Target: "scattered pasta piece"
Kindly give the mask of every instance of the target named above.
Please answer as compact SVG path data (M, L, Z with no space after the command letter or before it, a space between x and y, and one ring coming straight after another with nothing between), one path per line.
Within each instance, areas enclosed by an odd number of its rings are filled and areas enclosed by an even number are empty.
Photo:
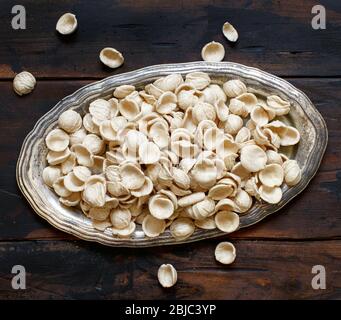
M222 31L224 35L226 38L227 39L232 42L236 42L238 39L238 33L236 29L228 22L225 22L222 28Z
M105 65L111 68L117 68L121 66L124 62L124 58L122 54L122 53L117 50L116 49L107 47L107 48L102 49L99 56L101 62Z
M56 25L56 30L61 34L65 35L73 33L76 29L78 24L77 19L75 15L71 13L66 13L60 17Z
M202 58L204 61L213 62L219 62L223 60L225 55L225 50L223 46L223 45L218 42L213 41L211 42L206 44L202 49L201 54Z
M218 244L215 250L215 257L217 261L223 264L229 264L233 263L236 257L236 250L233 244L229 242L222 242Z
M170 264L163 264L159 267L158 274L158 278L159 282L163 287L168 288L173 286L177 281L177 272L175 268Z
M32 92L36 84L36 80L34 76L30 73L26 71L23 71L16 75L13 81L13 88L16 93L21 96L29 93Z

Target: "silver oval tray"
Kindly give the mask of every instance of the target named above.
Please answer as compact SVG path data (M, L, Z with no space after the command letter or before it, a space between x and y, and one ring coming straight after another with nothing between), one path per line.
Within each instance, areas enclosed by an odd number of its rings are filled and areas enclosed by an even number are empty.
M207 72L214 82L220 83L232 78L238 78L245 82L250 89L259 95L277 94L283 98L290 101L292 106L290 114L281 120L294 125L301 132L301 142L294 148L284 150L290 157L296 159L303 171L303 177L299 184L291 188L284 187L282 201L276 205L256 203L247 213L241 216L240 223L240 228L245 228L254 224L280 209L304 189L317 171L326 147L328 134L325 122L320 114L305 94L286 81L263 71L235 63L225 62L217 63L194 62L190 63L157 65L122 74L115 75L85 86L63 99L47 113L39 119L32 131L28 134L23 143L17 164L17 182L23 194L36 212L55 227L82 239L113 246L138 247L165 245L196 241L223 235L224 233L218 230L197 230L190 238L183 241L175 241L168 230L158 238L146 238L139 225L131 238L118 238L113 236L109 229L102 232L93 228L90 220L79 211L65 207L60 204L57 196L42 182L42 171L46 164L46 157L47 151L44 141L46 134L56 126L57 119L62 112L70 108L79 112L84 113L89 103L99 97L109 97L116 86L124 84L132 84L138 87L148 83L159 77L172 73L179 73L184 74L195 71Z

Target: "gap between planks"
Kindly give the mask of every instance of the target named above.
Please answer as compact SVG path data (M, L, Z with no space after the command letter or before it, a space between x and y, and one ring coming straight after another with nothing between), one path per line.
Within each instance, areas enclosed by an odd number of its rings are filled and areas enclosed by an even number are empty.
M106 78L107 77L113 76L121 74L122 73L116 73L114 74L109 74L105 77L96 76L90 77L44 77L46 76L40 77L35 77L37 81L82 81L101 80ZM291 76L276 74L272 74L274 75L281 78L286 79L308 79L306 80L313 79L327 79L325 80L334 79L340 80L341 79L341 75L323 76L312 75L308 76L302 75L289 75ZM0 77L0 82L6 82L13 81L13 77ZM133 71L132 69L131 71L123 72L125 73ZM137 70L139 69L135 69L133 70Z
M273 243L280 242L298 243L317 242L330 242L334 241L341 242L341 237L337 236L316 238L303 238L299 239L286 237L282 238L250 237L231 237L227 239L223 237L213 238L197 241L187 243L192 244L199 243L204 241L207 243L221 241L249 242L268 242L266 243L275 242ZM33 238L9 239L0 239L0 244L12 243L29 242L56 242L89 243L93 243L100 244L93 241L89 241L83 240L79 238L72 238L71 234L69 238L52 238L39 238L35 239ZM162 247L167 247L180 246L184 244L175 244L173 245L163 245ZM131 249L148 248L152 248L147 246L145 247L136 247ZM110 247L112 246L102 245L106 247ZM115 246L121 248L121 246ZM160 247L162 246L155 246Z

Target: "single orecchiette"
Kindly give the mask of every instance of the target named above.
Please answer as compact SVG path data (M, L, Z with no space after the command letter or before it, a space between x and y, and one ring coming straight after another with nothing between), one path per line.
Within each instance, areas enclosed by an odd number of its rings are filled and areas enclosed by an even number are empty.
M26 71L23 71L16 75L13 81L13 88L16 93L21 96L30 93L34 88L36 84L36 80L34 76L30 73Z
M61 16L57 22L56 26L56 30L61 34L65 35L73 33L76 30L78 23L75 15L71 13L65 13L65 14Z

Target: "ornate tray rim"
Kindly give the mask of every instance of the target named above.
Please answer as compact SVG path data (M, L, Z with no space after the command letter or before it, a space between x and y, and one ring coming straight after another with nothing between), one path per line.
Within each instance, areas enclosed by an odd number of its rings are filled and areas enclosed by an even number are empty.
M73 220L60 216L48 208L41 207L35 191L30 187L30 183L25 174L27 160L25 156L30 155L35 142L38 142L37 134L43 124L61 112L86 99L89 93L100 92L124 83L137 83L141 81L155 78L167 74L176 72L185 74L189 72L198 71L213 73L227 73L236 77L248 77L257 81L270 83L272 87L279 91L286 92L291 98L295 99L316 131L316 140L311 150L314 155L309 157L305 173L300 183L292 188L285 190L282 201L277 205L272 205L271 209L263 210L257 215L242 215L240 228L249 227L281 209L290 201L304 190L316 173L319 167L328 142L328 134L325 121L308 97L301 91L285 80L256 68L230 62L210 63L201 61L187 63L154 65L129 72L111 76L89 84L79 89L70 95L65 97L39 119L32 130L28 134L23 142L16 168L16 177L19 188L36 213L58 229L73 235L84 240L97 242L105 245L125 247L146 247L187 243L220 236L227 235L219 230L198 230L188 239L181 241L177 241L168 234L160 238L140 238L139 236L131 238L115 238L103 232L91 228L87 229L79 225Z

